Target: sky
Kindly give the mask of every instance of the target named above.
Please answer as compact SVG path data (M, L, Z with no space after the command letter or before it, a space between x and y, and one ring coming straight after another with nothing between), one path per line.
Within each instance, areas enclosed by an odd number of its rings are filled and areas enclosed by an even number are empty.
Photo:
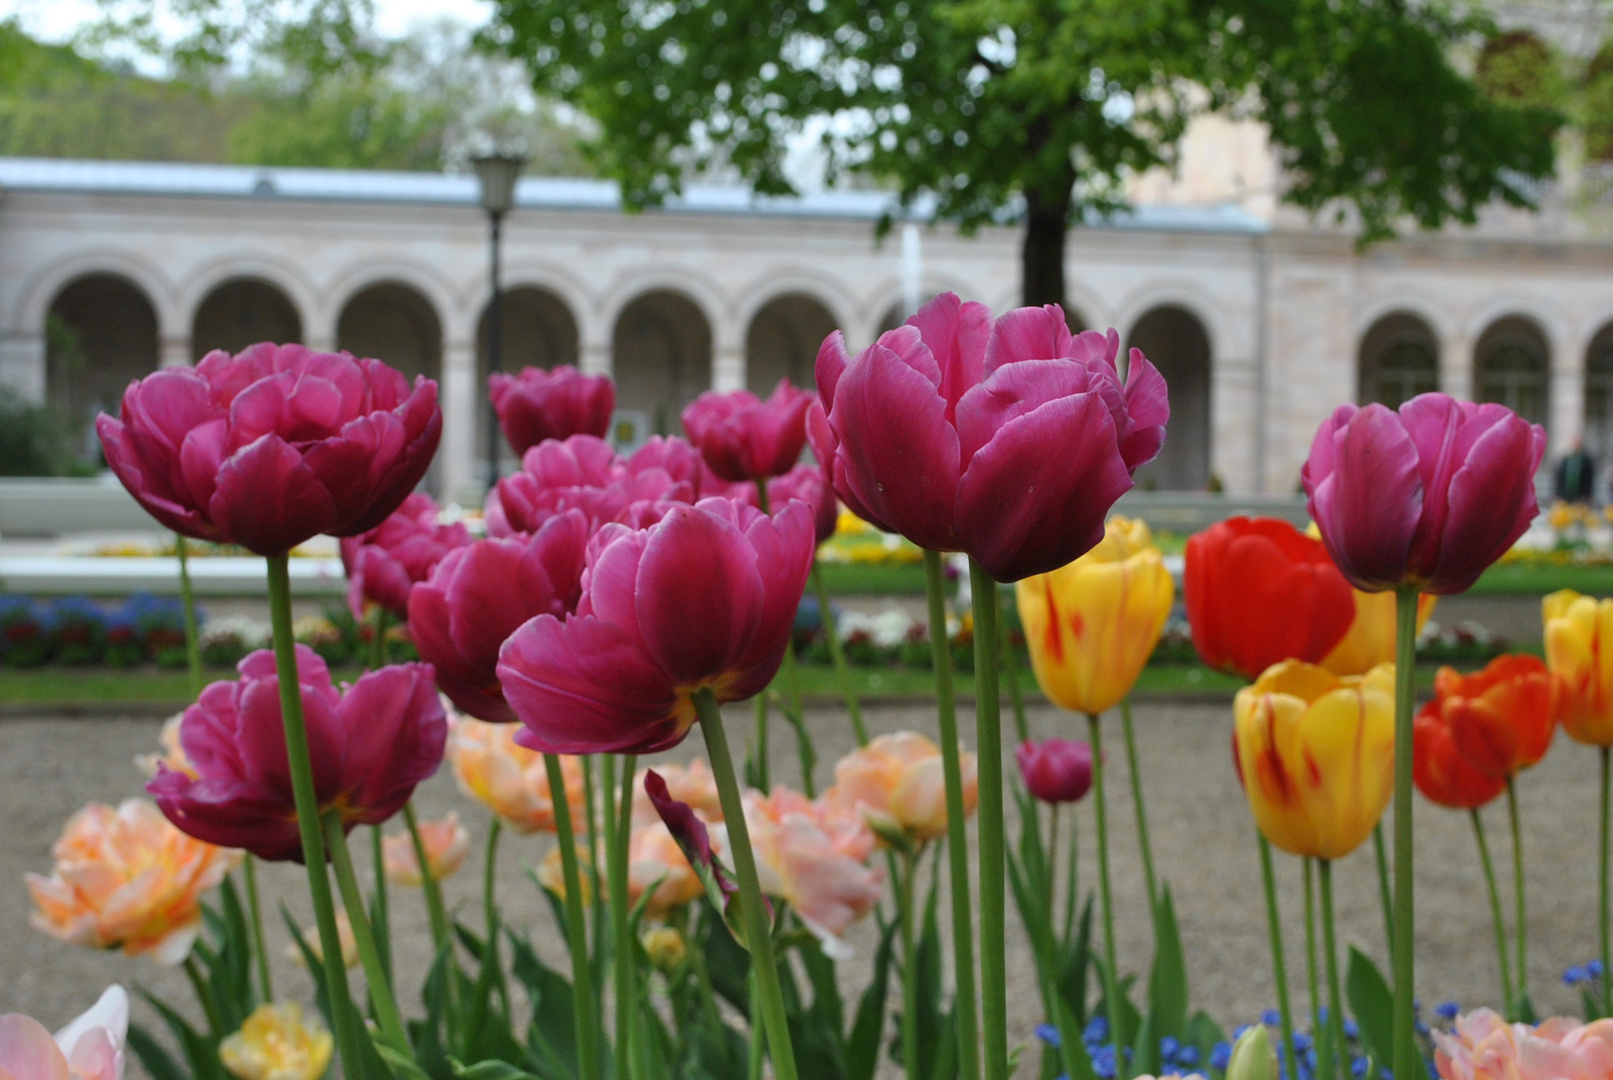
M24 30L32 36L49 41L63 41L81 26L96 19L99 10L95 0L0 0L0 20L18 16ZM476 25L484 23L490 15L492 5L486 0L375 0L377 29L386 37L401 36L417 23L447 16Z

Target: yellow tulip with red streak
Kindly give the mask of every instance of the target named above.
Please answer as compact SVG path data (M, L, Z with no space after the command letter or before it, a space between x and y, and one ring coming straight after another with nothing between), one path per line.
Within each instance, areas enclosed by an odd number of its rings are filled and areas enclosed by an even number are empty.
M1380 664L1363 676L1340 677L1318 665L1287 661L1272 666L1235 697L1234 758L1256 823L1270 843L1292 854L1330 860L1347 855L1363 842L1380 819L1392 796L1394 775L1394 665Z
M1588 598L1572 590L1562 590L1543 598L1546 661L1549 669L1557 681L1557 715L1568 734L1578 742L1601 747L1613 746L1613 600Z
M1096 715L1114 706L1130 691L1157 644L1174 600L1174 582L1145 522L1115 516L1107 524L1104 539L1088 553L1060 569L1020 580L1016 586L1017 601L1036 678L1046 696L1063 708Z
M1372 593L1352 589L1356 607L1355 617L1344 637L1322 661L1320 665L1341 676L1363 675L1379 664L1393 662L1395 656L1397 625L1395 593L1391 591ZM1437 597L1430 594L1419 595L1416 626L1419 633L1433 612Z

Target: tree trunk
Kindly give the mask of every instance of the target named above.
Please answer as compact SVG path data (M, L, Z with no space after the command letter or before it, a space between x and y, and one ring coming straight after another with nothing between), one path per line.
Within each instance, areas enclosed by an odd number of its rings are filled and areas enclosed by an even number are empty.
M1073 175L1061 188L1050 191L1029 190L1025 192L1027 210L1022 248L1022 302L1028 306L1065 303L1066 292L1064 263L1073 183Z

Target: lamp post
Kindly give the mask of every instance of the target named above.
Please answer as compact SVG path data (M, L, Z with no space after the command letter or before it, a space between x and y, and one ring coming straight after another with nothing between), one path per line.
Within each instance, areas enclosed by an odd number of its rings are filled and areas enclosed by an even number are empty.
M473 159L480 190L480 204L488 216L490 231L490 265L491 295L488 313L486 349L489 375L500 371L502 336L502 304L500 247L502 218L513 206L516 183L527 158L521 155L495 152ZM488 490L492 490L499 477L498 465L501 434L496 411L489 396L487 401L488 417Z

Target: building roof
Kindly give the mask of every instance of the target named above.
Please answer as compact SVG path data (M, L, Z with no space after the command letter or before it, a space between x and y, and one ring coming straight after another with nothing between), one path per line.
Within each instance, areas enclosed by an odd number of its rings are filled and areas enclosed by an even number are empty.
M0 190L234 198L421 203L475 206L479 187L473 175L398 171L0 157ZM881 191L818 191L795 197L762 196L741 185L691 184L679 195L667 200L664 210L672 213L747 214L876 220L889 211L901 216L894 195ZM1095 227L1226 233L1267 232L1267 222L1237 206L1145 205L1113 218L1088 222ZM621 207L620 192L615 182L583 178L525 177L517 184L517 207L559 210L613 210ZM930 217L928 206L918 206L907 215L923 219Z

